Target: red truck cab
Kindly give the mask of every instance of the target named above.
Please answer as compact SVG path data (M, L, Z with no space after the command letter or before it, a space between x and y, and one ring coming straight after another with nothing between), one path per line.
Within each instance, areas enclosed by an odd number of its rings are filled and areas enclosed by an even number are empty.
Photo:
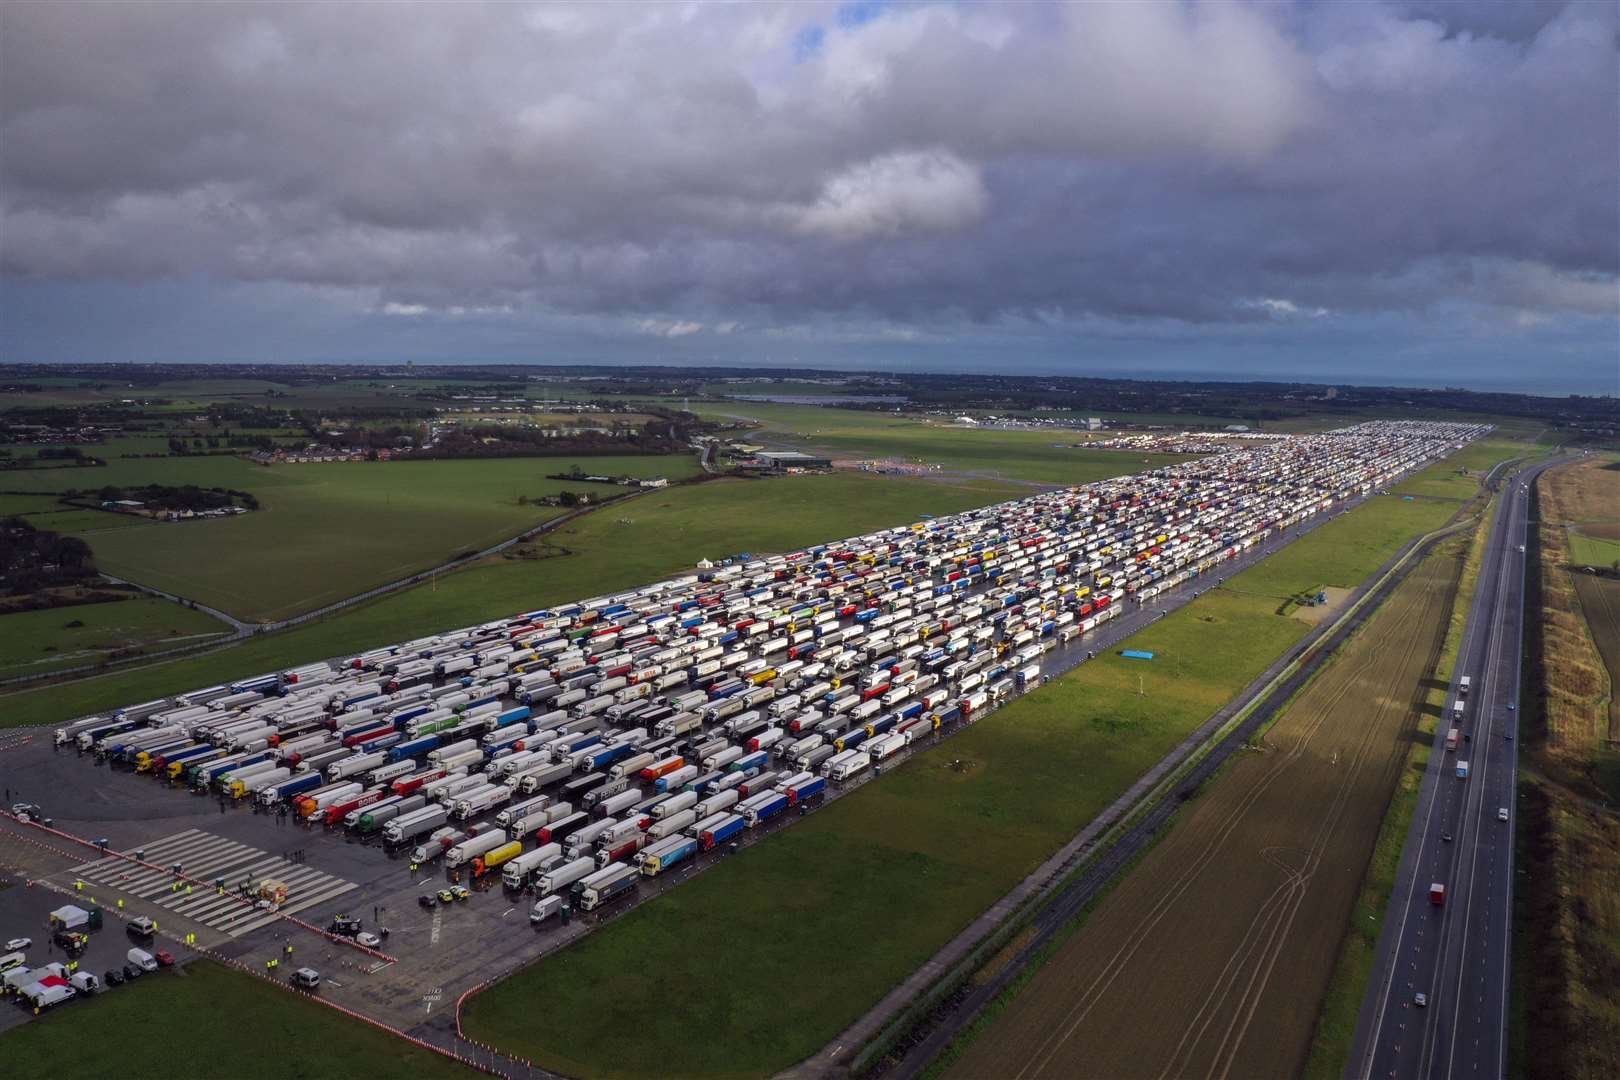
M1444 884L1436 882L1431 884L1429 892L1429 898L1432 905L1439 906L1444 906L1446 889Z

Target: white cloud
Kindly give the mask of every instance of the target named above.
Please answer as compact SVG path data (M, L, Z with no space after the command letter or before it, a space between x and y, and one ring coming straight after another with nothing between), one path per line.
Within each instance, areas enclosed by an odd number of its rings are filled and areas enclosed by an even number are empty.
M706 325L696 321L676 320L642 319L637 324L638 330L643 334L668 338L676 338L688 336L702 332Z
M1304 318L1315 319L1324 317L1331 313L1328 309L1321 307L1303 307L1288 299L1267 297L1244 301L1239 305L1264 312L1276 319L1291 319Z
M383 314L390 316L414 317L427 314L430 309L426 305L401 303L391 301L384 304L381 310Z
M857 164L828 179L815 203L789 211L789 219L795 231L849 240L871 237L893 237L912 232L943 232L957 230L980 220L990 202L977 168L944 150L892 153Z

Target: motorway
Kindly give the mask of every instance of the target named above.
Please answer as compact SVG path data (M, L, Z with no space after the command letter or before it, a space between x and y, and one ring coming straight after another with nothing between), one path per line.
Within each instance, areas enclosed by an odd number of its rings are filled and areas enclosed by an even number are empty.
M1528 541L1528 487L1551 460L1507 478L1498 500L1474 599L1388 910L1346 1075L1362 1080L1378 1077L1492 1080L1505 1072L1513 872L1514 788L1524 612L1525 545ZM1455 725L1463 735L1455 751L1444 750L1444 733ZM1444 885L1444 903L1431 902L1431 884ZM1471 677L1471 693L1460 696L1461 677ZM1453 716L1456 701L1465 703L1461 721ZM1464 761L1470 775L1457 776Z

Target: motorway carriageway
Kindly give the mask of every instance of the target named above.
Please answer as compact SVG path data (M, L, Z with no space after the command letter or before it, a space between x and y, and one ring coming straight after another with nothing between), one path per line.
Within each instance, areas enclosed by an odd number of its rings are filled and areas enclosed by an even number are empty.
M1352 1050L1350 1076L1367 1080L1385 1077L1490 1080L1503 1076L1506 1068L1518 702L1524 615L1525 545L1528 541L1528 487L1543 470L1568 458L1560 458L1507 478L1498 501L1475 595L1386 918ZM1452 718L1463 675L1472 681L1462 723ZM1469 737L1454 752L1445 750L1443 732L1454 726ZM1431 904L1430 885L1445 886L1444 905ZM1458 761L1470 763L1466 780L1456 776Z

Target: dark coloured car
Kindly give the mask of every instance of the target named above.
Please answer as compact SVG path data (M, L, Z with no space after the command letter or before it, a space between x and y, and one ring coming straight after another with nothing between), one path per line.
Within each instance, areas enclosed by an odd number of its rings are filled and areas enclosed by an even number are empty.
M143 973L142 969L135 965L131 964L126 964L123 968L123 972L126 979L132 981L141 977Z
M108 970L105 974L103 981L110 986L122 985L125 981L125 976L121 969L116 968Z
M344 915L339 915L333 919L329 927L329 932L336 935L352 937L360 932L362 928L361 920Z
M418 901L420 906L425 909L432 909L436 907L438 902L436 897L431 894L425 894L420 896Z

